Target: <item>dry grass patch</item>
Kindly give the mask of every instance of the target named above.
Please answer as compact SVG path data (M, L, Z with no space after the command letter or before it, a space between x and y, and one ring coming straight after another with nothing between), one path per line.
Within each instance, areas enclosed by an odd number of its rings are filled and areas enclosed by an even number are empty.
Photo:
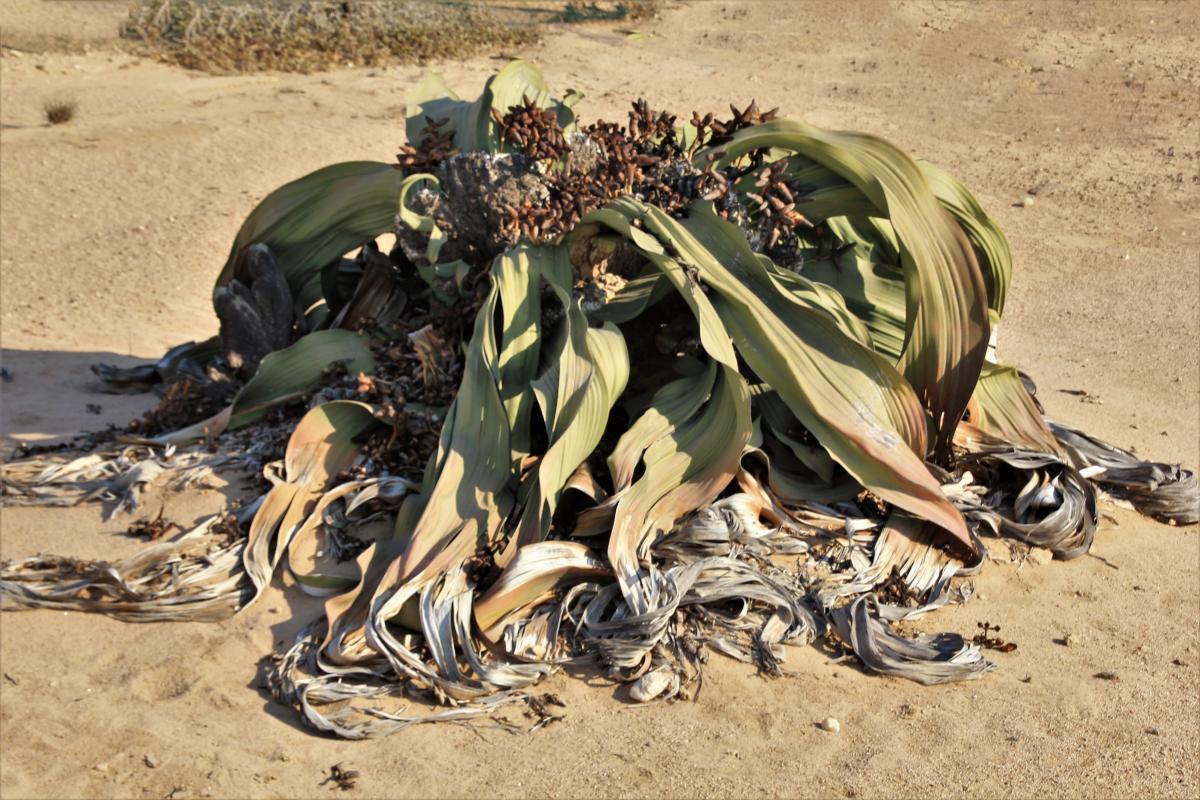
M280 0L241 3L207 2L203 0L142 0L131 12L121 31L123 37L136 42L167 60L186 67L215 72L252 72L266 70L309 72L347 65L370 66L467 57L485 50L515 46L534 40L539 32L533 24L515 25L485 7L469 3L448 3L401 0L366 2L359 0L287 2Z

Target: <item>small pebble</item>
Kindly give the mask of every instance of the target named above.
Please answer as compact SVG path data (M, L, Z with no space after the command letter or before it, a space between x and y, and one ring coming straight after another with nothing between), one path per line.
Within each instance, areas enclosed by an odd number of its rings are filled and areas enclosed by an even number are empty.
M1063 640L1064 646L1071 647L1079 646L1082 641L1080 635L1075 633L1068 633L1064 635Z
M837 719L831 717L823 719L819 724L820 729L832 733L836 733L840 732L840 724Z
M156 768L159 764L158 760L151 755L148 754L144 756L143 761L146 767L151 768Z
M1116 672L1108 671L1103 671L1101 672L1095 673L1094 677L1104 680L1111 681L1118 681L1119 677Z
M1035 198L1027 194L1021 201L1020 205L1025 208L1031 207L1035 202Z
M667 693L673 694L679 688L679 677L666 669L657 669L643 675L632 684L629 691L630 698L636 702L641 703L649 702Z
M1159 736L1161 731L1156 727L1150 727L1145 730L1146 734L1155 736Z
M100 762L94 765L93 770L103 773L108 771L109 767L108 762Z

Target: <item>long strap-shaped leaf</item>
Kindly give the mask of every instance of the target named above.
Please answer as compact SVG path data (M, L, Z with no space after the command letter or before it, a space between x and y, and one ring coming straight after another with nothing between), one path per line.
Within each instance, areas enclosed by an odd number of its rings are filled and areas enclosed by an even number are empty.
M239 230L216 285L223 285L233 278L240 253L249 244L262 243L270 247L295 296L316 273L337 258L379 235L390 231L394 223L403 173L395 165L379 162L358 161L335 164L318 170L285 185L268 195L250 214Z
M894 253L889 252L880 226L887 221L872 219L859 220L837 217L826 221L827 227L845 246L832 253L811 254L804 259L802 274L811 280L836 290L842 297L848 308L864 322L869 331L872 348L897 362L904 351L906 335L906 300L904 276Z
M474 332L466 353L463 378L443 432L444 447L438 456L435 481L424 505L424 511L409 534L408 548L396 565L395 580L399 583L426 569L436 572L471 555L479 544L492 536L499 524L501 499L512 476L508 418L499 390L498 355L494 318L500 290L493 276L492 289L476 317Z
M968 408L968 420L962 424L956 438L957 443L969 450L976 450L979 446L1000 442L1010 443L1032 451L1056 455L1063 457L1065 453L1036 406L1014 367L988 363L984 368Z
M883 357L846 336L830 316L790 299L736 227L719 219L707 204L694 205L690 218L682 223L629 197L610 204L604 214L591 214L583 221L606 225L620 232L637 231L631 239L654 264L670 262L663 270L673 282L684 282L684 296L697 311L703 345L717 344L709 354L731 367L727 360L730 338L750 367L776 391L793 413L853 477L886 500L942 527L969 552L975 550L964 522L924 464L924 413L910 386ZM687 275L677 262L661 254L667 244L696 276ZM631 227L628 221L637 219L646 226L646 232ZM655 242L653 251L643 244L647 238ZM619 215L625 226L612 222Z
M629 358L623 336L614 325L591 329L577 301L570 294L572 279L565 247L535 250L542 272L565 311L556 357L551 366L534 384L547 426L549 445L540 459L536 470L523 489L519 523L515 534L497 560L501 567L509 564L520 548L545 539L559 498L568 480L598 445L606 427L610 411L627 384L629 372Z
M751 431L749 393L745 380L734 370L722 365L715 369L715 380L706 402L687 419L671 419L668 415L681 409L668 398L642 415L649 423L640 427L636 424L624 438L643 437L652 431L659 434L652 442L643 438L630 449L645 448L641 459L645 466L644 474L630 486L618 502L607 554L619 580L624 597L636 614L651 611L650 599L642 594L645 587L640 579L641 563L647 556L653 534L666 534L682 516L713 501L733 479ZM667 423L663 429L656 424L660 420Z
M842 176L860 190L882 215L889 218L898 238L905 275L907 302L907 339L899 367L915 389L933 418L933 451L940 457L947 456L955 427L965 409L985 357L989 334L987 291L970 242L952 216L940 204L919 165L900 150L884 140L864 134L826 131L801 123L783 120L749 127L723 147L723 164L755 149L774 148L797 152Z
M598 555L581 543L568 541L543 541L520 548L512 562L475 604L475 618L481 630L494 640L503 632L506 623L544 599L554 590L572 582L612 575L610 568Z
M983 208L967 188L951 174L929 162L919 161L920 166L938 199L959 223L974 247L988 293L989 307L997 317L1002 316L1012 273L1011 251L1006 237L996 221Z
M520 246L503 254L494 261L492 269L499 286L502 318L500 358L500 374L503 400L508 411L514 464L530 452L530 416L534 403L533 394L527 389L537 375L540 359L542 306L541 301L542 251Z
M322 330L305 335L288 347L270 354L263 359L253 377L243 386L230 405L213 416L174 432L148 440L155 444L181 444L222 433L256 421L275 405L299 400L303 394L317 385L331 365L342 363L350 373L371 372L374 368L374 359L366 338L350 330Z
M361 445L355 438L375 422L370 405L352 401L335 401L313 408L298 423L289 440L284 458L284 481L278 483L267 493L252 523L242 561L258 592L268 583L275 568L287 552L294 535L299 531L333 477L354 464L360 456Z

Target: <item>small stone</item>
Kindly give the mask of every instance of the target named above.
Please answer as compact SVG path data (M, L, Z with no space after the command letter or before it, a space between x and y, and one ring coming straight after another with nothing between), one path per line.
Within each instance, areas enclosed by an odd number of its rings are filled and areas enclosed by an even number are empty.
M99 762L93 766L93 770L103 773L107 772L109 768L108 762Z
M835 734L840 732L840 723L836 718L828 717L818 723L818 727L822 730Z
M1027 557L1027 561L1031 562L1036 566L1044 566L1050 563L1053 559L1053 553L1049 549L1037 547L1031 548Z
M1063 636L1063 644L1068 647L1075 647L1081 644L1082 640L1079 634L1075 633L1068 633Z
M643 675L632 684L629 693L631 699L639 703L649 702L665 694L672 695L679 690L679 677L672 672L664 669L657 669Z
M1100 679L1110 681L1119 681L1119 677L1117 673L1112 671L1103 671L1101 672L1095 673L1094 677Z
M1158 736L1160 735L1160 730L1156 727L1150 727L1145 729L1145 733L1149 735Z
M977 592L976 597L977 600L981 601L985 601L988 597L982 592Z
M1035 202L1035 198L1030 195L1026 195L1020 203L1021 207L1027 208L1032 206Z
M157 767L159 765L159 761L151 755L148 754L143 757L143 762L145 766L152 769Z

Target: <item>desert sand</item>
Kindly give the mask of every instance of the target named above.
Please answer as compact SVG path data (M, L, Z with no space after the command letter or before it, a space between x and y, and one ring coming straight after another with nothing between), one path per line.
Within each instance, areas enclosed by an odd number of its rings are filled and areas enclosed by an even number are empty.
M23 797L284 797L341 795L325 778L335 762L351 762L362 775L346 796L733 796L1200 797L1200 534L1109 507L1093 556L1041 566L990 563L977 581L981 600L930 615L923 627L971 633L983 619L999 625L1018 650L993 656L1001 668L978 682L930 688L866 673L813 647L790 649L783 679L756 678L753 669L714 655L697 701L630 707L606 682L557 675L545 686L568 702L566 719L533 734L427 725L378 741L348 742L313 735L263 691L260 663L316 606L277 591L225 624L136 624L45 610L0 615L0 796ZM1034 375L1049 414L1152 459L1200 464L1200 3L812 2L699 2L667 8L631 39L617 26L564 27L517 54L540 63L553 87L584 92L584 115L621 119L633 97L684 113L750 100L819 125L872 131L957 173L1000 221L1013 245L1016 273L1000 338L1000 356ZM14 376L0 387L5 446L128 421L154 399L99 394L87 364L156 358L168 345L214 333L210 287L243 216L272 188L328 162L391 158L402 141L405 91L430 67L468 94L503 62L491 56L463 63L299 75L209 77L122 54L110 36L123 4L20 1L0 9L5 34L74 34L88 52L43 54L7 49L0 58L0 360ZM130 519L104 523L98 506L69 509L3 509L0 559L50 552L109 558L135 551L138 543L120 535ZM228 490L152 497L145 507L184 523L218 507ZM60 98L78 102L77 119L56 128L43 124L43 103ZM842 722L838 735L816 728L829 715ZM1099 403L1060 391L1082 389Z

